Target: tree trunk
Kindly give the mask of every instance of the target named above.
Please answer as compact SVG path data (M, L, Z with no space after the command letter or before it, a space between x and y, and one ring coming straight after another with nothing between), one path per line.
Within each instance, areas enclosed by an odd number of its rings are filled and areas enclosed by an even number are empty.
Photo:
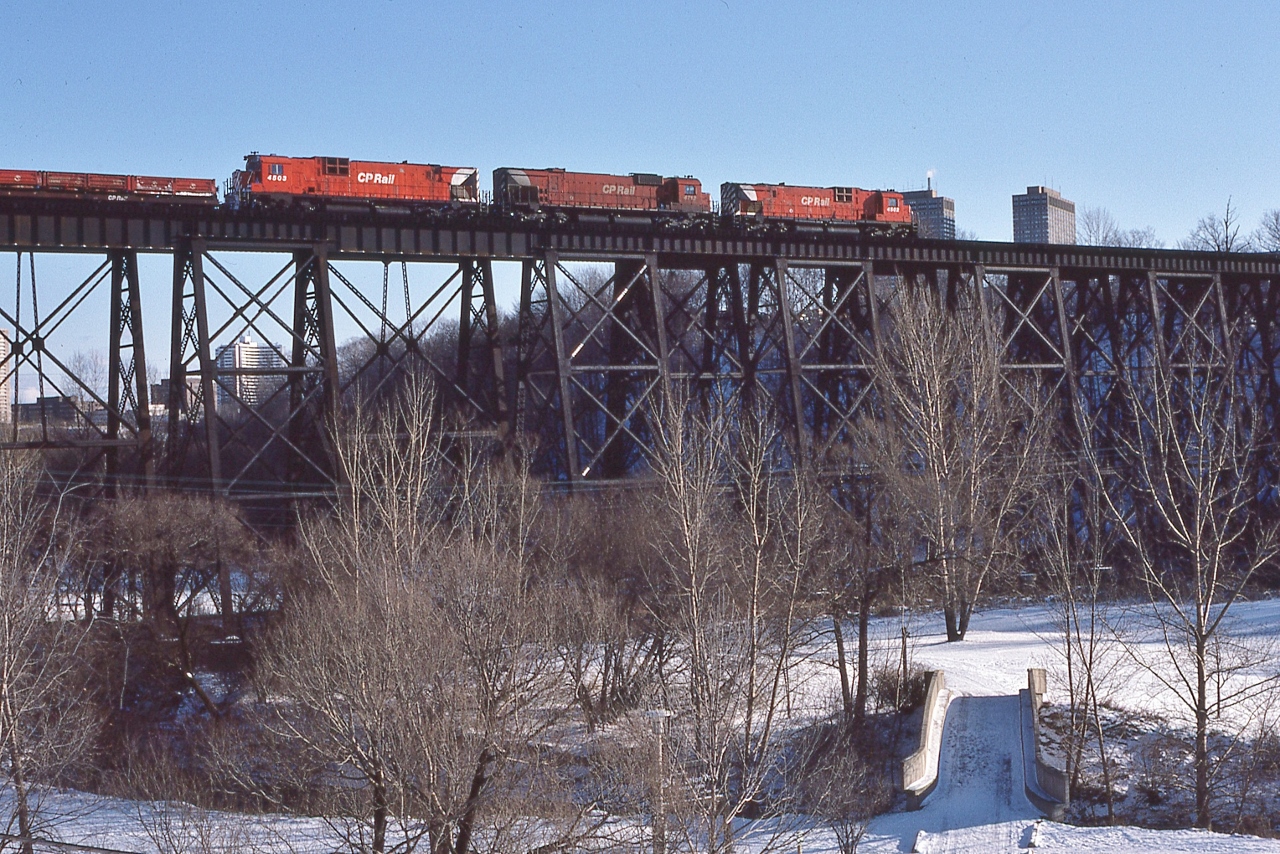
M120 577L120 570L115 561L108 561L103 570L103 587L99 615L107 619L115 619L116 613L117 588Z
M854 715L854 703L847 665L847 661L842 624L842 615L833 613L833 631L835 640L843 709L846 724L852 723Z
M176 632L177 621L176 600L177 567L169 565L149 569L146 573L143 595L144 601L144 616L153 624L158 635L171 638Z
M479 799L488 776L488 767L494 757L489 749L485 748L480 754L463 814L459 821L459 828L455 848L455 854L469 854L470 845Z
M944 617L945 621L947 638L948 642L955 642L963 639L963 634L959 626L958 614L955 606L951 603L944 604Z
M860 728L865 724L869 675L869 622L874 593L868 590L861 598L859 605L857 668L857 691L854 703L854 717L855 725Z
M960 604L958 634L957 640L963 640L967 632L972 614L973 610L973 604L962 598Z
M1197 667L1196 706L1195 714L1196 718L1195 766L1196 788L1196 827L1211 829L1209 778L1209 767L1207 743L1208 712L1207 705L1207 694L1208 690L1205 660L1205 641L1201 637L1196 643Z
M388 822L388 802L386 784L379 777L373 785L373 831L372 850L373 854L383 854L386 849L386 833Z
M230 566L219 557L216 562L218 576L220 613L224 637L227 636L240 634L240 628L236 620L231 579Z
M33 845L31 841L32 825L23 761L11 734L9 748L11 767L11 775L20 836L23 840L20 849L23 854L33 854Z
M1093 715L1102 771L1103 784L1106 797L1108 824L1112 826L1115 822L1114 803L1114 789L1111 779L1109 758L1105 746L1105 739L1096 691L1093 691Z

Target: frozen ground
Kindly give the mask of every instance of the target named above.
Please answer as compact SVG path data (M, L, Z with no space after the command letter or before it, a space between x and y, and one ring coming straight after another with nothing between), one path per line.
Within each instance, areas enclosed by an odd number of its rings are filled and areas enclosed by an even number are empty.
M1026 668L1040 665L1050 669L1049 697L1053 700L1058 638L1051 609L1040 607L997 609L975 615L965 642L946 644L938 615L917 619L910 625L912 654L918 664L947 671L948 686L956 696L949 708L944 730L938 786L919 811L883 815L872 823L859 851L877 854L892 852L980 852L990 854L1028 849L1099 854L1155 854L1159 852L1280 853L1280 841L1193 831L1157 831L1129 827L1081 828L1044 821L1024 796L1017 691L1026 685ZM144 829L144 819L156 828L159 814L150 806L69 793L51 795L48 804L65 817L55 831L62 840L134 852L157 851ZM337 841L320 820L214 815L197 820L218 851L244 850L251 839L262 851L312 853L337 851ZM802 680L805 712L815 712L835 689L834 652L815 645L808 650L807 677ZM1112 702L1133 708L1177 708L1152 676L1131 665L1125 672ZM1261 640L1280 638L1280 599L1236 605L1233 631ZM900 620L888 618L876 622L874 634L882 659L892 661L900 641ZM838 854L834 835L826 828L813 828L801 839L804 854ZM1141 654L1158 654L1158 639L1131 622L1129 631ZM744 854L756 854L763 849L748 836L738 850Z
M996 609L975 614L964 642L947 643L940 615L917 616L908 623L913 661L926 668L946 670L948 687L958 694L975 696L1015 694L1026 685L1028 667L1045 667L1049 672L1048 700L1056 702L1066 698L1056 692L1055 675L1062 667L1062 639L1055 612L1046 606ZM1146 620L1147 608L1113 606L1110 615L1135 657L1116 651L1113 655L1116 671L1112 681L1110 702L1120 707L1153 711L1160 709L1176 716L1186 714L1157 678L1138 665L1134 657L1162 667L1166 656L1161 636ZM1238 603L1230 611L1227 632L1263 645L1280 639L1280 598ZM894 617L877 620L874 633L883 658L890 660L899 644L900 621ZM1274 668L1274 660L1263 665Z

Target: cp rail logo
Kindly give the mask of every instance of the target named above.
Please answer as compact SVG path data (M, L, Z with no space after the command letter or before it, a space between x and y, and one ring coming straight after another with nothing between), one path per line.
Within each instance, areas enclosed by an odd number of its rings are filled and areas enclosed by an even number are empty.
M372 172L359 172L356 179L358 183L390 184L394 184L396 175L392 174L385 175L380 173Z

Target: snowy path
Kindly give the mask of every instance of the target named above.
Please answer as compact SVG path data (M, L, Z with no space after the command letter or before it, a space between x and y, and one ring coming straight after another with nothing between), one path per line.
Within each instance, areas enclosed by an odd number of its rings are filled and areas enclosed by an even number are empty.
M911 851L920 830L926 833L918 850L923 854L937 852L998 852L1023 850L1030 827L1041 814L1025 797L1018 696L960 696L950 703L944 727L937 788L929 795L919 811L886 815L873 822L868 832L867 847L874 850Z

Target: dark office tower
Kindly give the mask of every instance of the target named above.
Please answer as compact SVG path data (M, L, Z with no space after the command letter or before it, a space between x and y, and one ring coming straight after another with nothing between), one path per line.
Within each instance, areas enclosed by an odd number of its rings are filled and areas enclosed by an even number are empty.
M1075 205L1053 189L1042 186L1029 186L1026 193L1012 196L1014 242L1076 244Z
M938 195L936 190L930 189L903 192L902 196L910 207L920 236L939 239L954 240L956 231L955 220L955 204L953 199Z

